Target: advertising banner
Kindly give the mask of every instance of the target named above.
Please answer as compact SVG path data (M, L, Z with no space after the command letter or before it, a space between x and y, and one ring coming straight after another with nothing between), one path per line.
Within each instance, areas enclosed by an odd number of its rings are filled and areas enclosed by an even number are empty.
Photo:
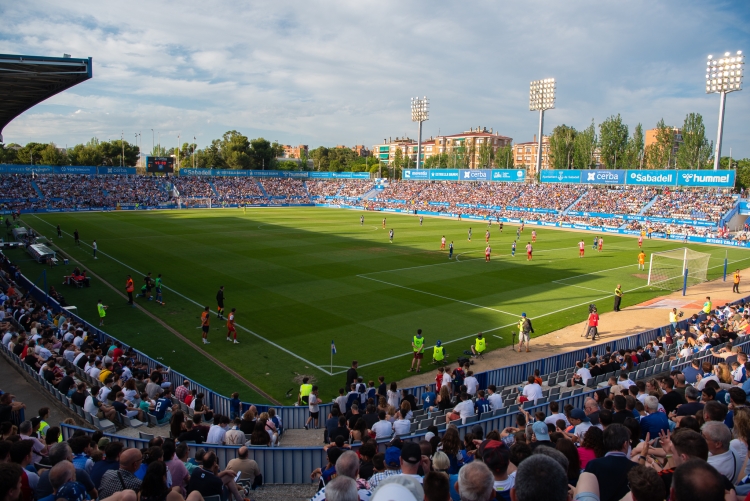
M429 172L429 179L436 181L459 181L459 169L430 169Z
M620 184L624 184L626 175L626 171L622 170L580 170L580 182L583 184L603 184L607 185Z
M492 176L491 180L497 182L524 182L526 178L526 171L523 169L492 169Z
M678 176L678 185L688 187L694 186L711 187L733 187L735 184L735 171L731 170L721 170L717 171L709 170L680 170Z
M136 175L136 168L132 167L97 167L97 175Z
M403 169L402 172L402 180L429 180L429 170L425 169Z
M563 170L548 169L540 171L540 183L554 183L575 184L579 184L581 179L581 170Z
M671 186L675 186L677 182L677 175L678 171L674 170L628 170L626 183L629 185L648 185Z
M461 181L487 181L491 180L492 176L492 171L488 169L461 169L460 172L460 177L459 175Z

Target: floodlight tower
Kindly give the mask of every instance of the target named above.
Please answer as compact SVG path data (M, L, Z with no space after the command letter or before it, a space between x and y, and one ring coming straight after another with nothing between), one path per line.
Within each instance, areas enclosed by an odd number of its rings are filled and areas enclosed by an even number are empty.
M529 107L530 111L540 111L538 138L537 137L538 145L536 168L537 173L541 172L542 162L542 136L543 132L544 110L553 109L555 104L555 92L556 86L554 77L530 82L530 88Z
M727 93L742 90L742 75L744 63L744 56L741 51L737 51L734 56L729 52L725 52L723 57L715 60L712 55L708 56L706 71L706 93L720 93L720 103L716 149L714 159L714 170L718 170L720 162L721 144L723 133L724 112Z
M422 128L422 123L429 119L429 100L425 97L421 98L416 97L411 99L411 112L412 122L419 122L418 137L418 148L417 153L416 168L419 169L421 165L421 150Z

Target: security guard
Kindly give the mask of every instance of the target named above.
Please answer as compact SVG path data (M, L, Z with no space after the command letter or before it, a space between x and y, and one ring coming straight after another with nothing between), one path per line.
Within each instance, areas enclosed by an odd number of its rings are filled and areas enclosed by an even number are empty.
M131 275L127 275L126 286L126 291L128 295L128 302L131 306L135 307L133 300L134 283L132 278Z
M300 387L298 399L298 405L309 405L308 398L312 391L313 385L309 384L309 380L308 376L303 378L303 383Z
M705 315L709 315L712 311L712 306L711 297L707 296L703 306L702 311Z
M621 298L622 300L623 293L621 288L621 284L618 284L615 290L614 295L615 293L614 302L614 309L615 313L620 311Z
M411 367L407 372L413 372L415 363L416 361L416 371L417 373L421 372L421 362L423 358L424 353L423 352L425 339L422 336L422 330L418 329L416 336L413 337L412 347L413 349L413 358L412 362Z
M740 277L740 271L741 270L737 269L734 274L733 292L736 293L740 293L739 289Z
M479 332L475 340L475 344L471 346L471 349L473 356L481 356L486 349L486 341L483 337L483 333Z
M441 340L438 340L433 348L433 364L443 365L445 358L445 351L442 345Z

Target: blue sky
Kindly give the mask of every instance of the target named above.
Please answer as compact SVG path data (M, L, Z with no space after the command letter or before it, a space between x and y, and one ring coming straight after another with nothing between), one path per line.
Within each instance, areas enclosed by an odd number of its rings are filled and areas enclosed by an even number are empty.
M632 129L638 122L651 129L662 116L668 124L680 125L689 111L704 115L709 140L715 140L720 97L704 93L706 55L739 50L750 51L750 5L747 1L727 2L480 1L475 2L399 1L231 2L222 0L149 2L137 0L127 2L25 0L0 4L0 53L84 57L94 57L94 78L26 112L3 130L6 142L52 141L59 145L81 143L92 137L133 139L141 131L143 148L150 150L153 128L167 147L195 136L200 148L230 129L288 144L330 145L375 144L390 136L416 136L416 127L410 120L409 97L427 95L431 100L430 120L424 124L424 135L455 133L481 125L513 138L515 142L529 141L536 132L538 115L528 111L528 81L548 77L557 78L557 106L545 116L545 131L563 123L581 128L619 112ZM750 89L728 95L723 155L750 157Z

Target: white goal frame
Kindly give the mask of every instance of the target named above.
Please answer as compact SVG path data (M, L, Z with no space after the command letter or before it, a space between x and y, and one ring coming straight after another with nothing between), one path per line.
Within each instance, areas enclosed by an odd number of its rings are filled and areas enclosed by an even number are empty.
M197 205L203 207L212 208L212 203L210 197L178 197L177 201L178 203L178 208L182 209L185 208L191 208Z
M650 259L647 285L674 291L679 290L685 291L686 287L698 284L708 280L707 276L708 266L711 254L691 250L686 247L660 252L652 253ZM687 278L685 276L687 270Z

